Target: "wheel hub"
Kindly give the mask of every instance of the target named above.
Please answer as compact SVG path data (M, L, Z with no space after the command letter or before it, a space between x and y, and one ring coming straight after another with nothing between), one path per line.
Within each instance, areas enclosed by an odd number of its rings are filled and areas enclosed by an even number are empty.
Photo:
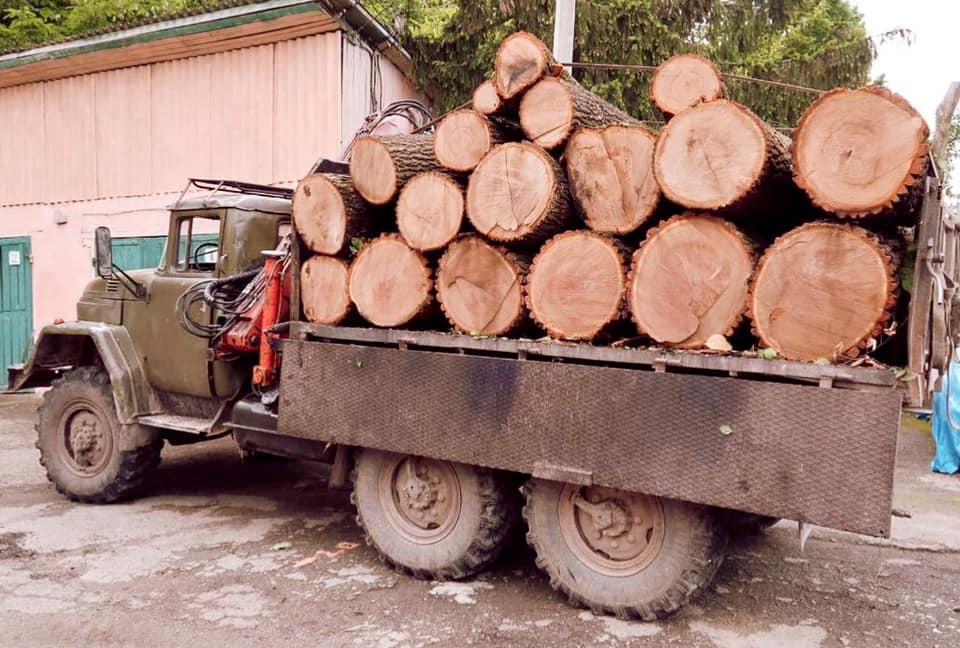
M83 475L97 474L108 461L112 450L112 437L107 423L102 414L93 406L83 402L78 402L66 410L61 417L60 429L66 451L68 465L73 471Z
M662 545L665 527L662 507L658 498L601 487L578 487L569 484L564 490L560 504L561 531L568 545L583 560L599 571L613 575L624 575L640 572L655 558Z
M389 519L397 530L408 539L418 542L435 542L449 534L459 517L461 500L459 480L451 466L447 463L424 458L406 457L384 470L381 476L381 494Z

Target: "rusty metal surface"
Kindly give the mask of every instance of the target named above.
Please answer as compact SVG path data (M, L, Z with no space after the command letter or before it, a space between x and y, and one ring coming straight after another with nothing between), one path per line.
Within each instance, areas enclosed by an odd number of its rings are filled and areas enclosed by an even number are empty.
M285 343L278 431L292 436L429 456L585 483L598 484L796 520L873 535L888 536L900 403L899 392L847 390L625 368L296 340Z
M654 349L620 348L574 343L496 338L482 338L465 335L421 331L316 325L304 322L293 322L291 328L291 337L312 338L363 343L398 345L403 344L412 347L447 349L581 361L652 367L660 367L665 370L682 370L714 372L754 379L758 376L791 379L817 384L825 378L837 386L877 386L892 389L898 382L893 371L875 368L838 365L820 365L815 363L783 360L765 360L761 358Z

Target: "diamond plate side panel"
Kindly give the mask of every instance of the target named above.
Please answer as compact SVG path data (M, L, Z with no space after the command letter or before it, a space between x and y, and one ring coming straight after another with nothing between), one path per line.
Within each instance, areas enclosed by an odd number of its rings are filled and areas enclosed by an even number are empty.
M470 463L579 483L593 483L706 504L754 512L872 535L888 536L901 395L892 391L854 391L688 374L658 373L629 369L292 340L285 345L278 430L294 436Z

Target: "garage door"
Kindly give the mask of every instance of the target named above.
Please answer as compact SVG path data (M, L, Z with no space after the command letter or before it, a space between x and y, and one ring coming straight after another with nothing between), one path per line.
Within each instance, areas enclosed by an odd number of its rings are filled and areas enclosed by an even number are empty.
M149 268L156 268L161 260L167 236L114 238L111 245L114 264L126 271Z
M0 238L0 377L0 385L6 382L6 367L23 361L26 349L32 340L32 296L30 254L30 240L28 237Z

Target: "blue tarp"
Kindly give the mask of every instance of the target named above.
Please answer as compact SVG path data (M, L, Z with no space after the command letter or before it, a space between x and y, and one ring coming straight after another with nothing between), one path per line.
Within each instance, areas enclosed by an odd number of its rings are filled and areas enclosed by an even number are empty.
M960 363L951 363L949 371L949 380L942 381L941 388L934 396L934 403L931 427L936 447L935 456L930 468L936 472L951 474L960 472L960 429L956 429L951 425L951 421L960 428ZM946 416L948 405L950 409L950 417Z

